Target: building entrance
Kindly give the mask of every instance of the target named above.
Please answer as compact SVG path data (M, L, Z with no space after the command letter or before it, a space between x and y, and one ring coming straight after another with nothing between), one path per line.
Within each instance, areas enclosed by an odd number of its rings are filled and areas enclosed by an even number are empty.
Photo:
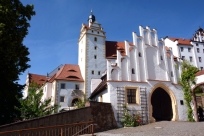
M173 115L172 108L172 104L171 99L169 95L165 90L161 88L157 88L153 93L151 98L152 110L152 117L154 117L156 121L160 121L164 120L169 121L172 119Z

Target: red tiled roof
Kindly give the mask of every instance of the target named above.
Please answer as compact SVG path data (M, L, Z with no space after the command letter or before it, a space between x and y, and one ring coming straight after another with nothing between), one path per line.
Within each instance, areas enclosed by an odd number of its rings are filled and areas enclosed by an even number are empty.
M47 79L46 80L46 76L42 75L35 74L29 73L29 83L33 82L33 81L40 85L41 86L45 83Z
M178 42L178 44L187 45L191 45L190 42L192 42L188 39L176 38L169 38L170 40L175 41L177 40Z
M49 82L53 82L55 80L59 80L74 81L84 81L82 77L80 69L78 65L69 64L65 64L55 75L53 75L49 81Z
M197 76L204 75L204 70L201 70L197 72L196 75Z
M117 52L115 51L119 50L124 57L125 53L125 42L110 41L106 41L106 58L116 58L117 56ZM134 44L130 43L128 44L132 45Z

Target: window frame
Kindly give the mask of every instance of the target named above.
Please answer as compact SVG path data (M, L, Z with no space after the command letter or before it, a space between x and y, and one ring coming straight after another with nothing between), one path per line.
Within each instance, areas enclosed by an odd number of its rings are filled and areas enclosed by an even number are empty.
M140 94L139 87L127 86L124 88L125 94L125 103L128 105L140 105ZM135 90L135 103L128 103L128 90Z
M191 48L188 48L188 52L191 52Z
M184 48L182 47L180 47L181 52L185 51L184 50Z
M193 58L194 57L190 56L189 57L190 62L193 62Z
M199 62L202 62L202 58L200 57L198 57Z
M66 89L66 84L64 83L60 83L60 89ZM61 86L64 85L64 88Z
M197 53L200 53L200 49L198 47L197 49Z
M180 59L185 60L185 56L181 56L183 57Z
M60 103L61 102L65 102L65 96L60 96ZM62 99L61 98L63 98L63 101L61 101Z
M75 90L79 90L79 84L75 84Z

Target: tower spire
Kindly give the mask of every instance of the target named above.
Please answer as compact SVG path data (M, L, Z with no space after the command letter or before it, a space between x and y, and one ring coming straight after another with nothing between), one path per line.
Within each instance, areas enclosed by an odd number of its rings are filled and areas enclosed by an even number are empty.
M94 17L93 12L91 8L91 12L88 19L88 22L91 23L95 22L95 15Z

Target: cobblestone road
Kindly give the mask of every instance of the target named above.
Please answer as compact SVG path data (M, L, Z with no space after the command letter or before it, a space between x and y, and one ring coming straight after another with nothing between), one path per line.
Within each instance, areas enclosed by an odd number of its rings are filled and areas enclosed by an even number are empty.
M122 128L106 131L94 134L97 136L204 136L204 122L181 122L165 121L161 121L163 122L158 122L149 124L147 125L129 128Z

